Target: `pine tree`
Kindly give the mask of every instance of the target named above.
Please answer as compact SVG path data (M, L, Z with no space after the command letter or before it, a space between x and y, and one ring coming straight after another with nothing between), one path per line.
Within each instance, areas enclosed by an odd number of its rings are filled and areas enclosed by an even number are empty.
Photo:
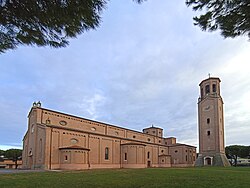
M20 45L30 45L58 47L64 47L69 43L67 39L74 37L91 29L95 29L101 24L101 13L105 8L108 0L48 0L50 1L42 0L0 0L0 53L9 49L13 49ZM145 0L133 0L139 3Z
M243 35L247 35L250 40L250 0L186 0L187 6L192 6L194 11L199 11L204 10L205 13L199 16L194 17L194 24L200 26L201 29L205 31L214 31L219 30L221 31L221 35L225 37L225 38L229 37L233 38L237 36Z

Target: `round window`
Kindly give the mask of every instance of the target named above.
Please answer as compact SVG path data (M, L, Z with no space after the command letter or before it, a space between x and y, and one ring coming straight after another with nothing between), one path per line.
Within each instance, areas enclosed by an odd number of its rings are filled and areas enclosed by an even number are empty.
M59 122L60 125L65 126L67 125L67 122L62 120L62 121Z
M78 142L78 140L73 138L72 140L71 138L71 144L77 144Z

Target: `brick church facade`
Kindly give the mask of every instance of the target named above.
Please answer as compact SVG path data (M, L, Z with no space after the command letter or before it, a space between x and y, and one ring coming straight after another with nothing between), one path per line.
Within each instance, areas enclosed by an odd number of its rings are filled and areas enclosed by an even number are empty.
M28 116L28 129L23 139L23 168L30 169L43 169L47 170L60 169L73 170L103 168L137 168L160 167L183 167L194 166L196 158L196 147L185 144L176 143L176 138L172 137L166 138L163 137L163 129L155 127L146 128L141 132L128 129L71 115L43 108L41 106L40 102L33 104Z

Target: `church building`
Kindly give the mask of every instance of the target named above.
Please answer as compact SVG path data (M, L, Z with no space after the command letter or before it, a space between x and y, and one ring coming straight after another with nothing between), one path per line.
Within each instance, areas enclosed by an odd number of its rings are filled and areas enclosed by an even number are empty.
M47 170L60 169L73 170L103 168L137 168L160 167L185 167L194 166L196 158L196 147L185 144L177 143L176 138L172 137L167 138L163 137L163 129L154 126L146 128L141 132L109 124L91 120L63 113L48 109L42 108L40 102L34 103L28 115L28 129L23 139L23 168L28 169L43 169Z

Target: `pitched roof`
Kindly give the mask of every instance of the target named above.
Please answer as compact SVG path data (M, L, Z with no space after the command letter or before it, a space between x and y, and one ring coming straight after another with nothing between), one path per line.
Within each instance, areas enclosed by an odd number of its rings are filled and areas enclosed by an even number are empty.
M90 149L75 145L72 146L60 147L59 150L88 150L89 152Z

